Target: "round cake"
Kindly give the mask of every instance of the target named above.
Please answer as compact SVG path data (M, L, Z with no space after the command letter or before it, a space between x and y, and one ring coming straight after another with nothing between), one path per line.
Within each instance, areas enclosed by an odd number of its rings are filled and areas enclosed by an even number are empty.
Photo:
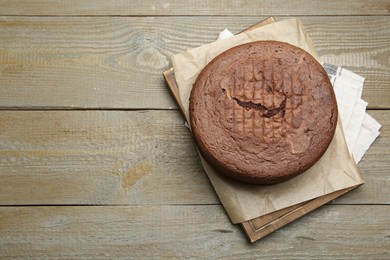
M234 47L217 56L199 74L191 92L189 108L191 125L195 141L203 157L221 173L241 181L257 184L276 184L290 179L305 171L318 161L327 149L334 135L338 117L337 105L333 89L325 70L309 53L297 47L284 42L270 41L257 41Z

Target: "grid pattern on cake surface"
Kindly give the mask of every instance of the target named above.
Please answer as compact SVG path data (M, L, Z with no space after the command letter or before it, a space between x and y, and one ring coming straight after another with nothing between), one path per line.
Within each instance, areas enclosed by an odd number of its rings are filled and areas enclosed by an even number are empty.
M254 136L266 143L277 141L283 136L292 128L299 128L302 117L302 113L300 106L302 103L304 92L304 87L299 77L299 73L294 73L286 70L282 71L279 65L273 61L264 61L255 65L249 64L238 68L233 75L229 75L233 80L231 81L229 95L233 102L225 102L225 115L229 123L229 127L232 131L241 135ZM249 103L254 106L259 105L271 109L280 106L281 102L280 96L283 95L285 102L283 110L269 117L265 116L265 110L260 110L240 105L237 101ZM268 65L267 71L263 63L268 62L273 66Z

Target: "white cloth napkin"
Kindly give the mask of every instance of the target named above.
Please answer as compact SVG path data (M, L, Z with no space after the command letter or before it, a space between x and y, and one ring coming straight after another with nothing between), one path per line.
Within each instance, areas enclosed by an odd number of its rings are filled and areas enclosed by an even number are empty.
M366 112L366 110L368 103L361 99L365 79L359 75L352 72L344 68L333 65L332 64L324 63L323 65L329 76L335 92L340 116L348 149L357 163L360 161L371 145L379 135L381 126L375 119ZM224 29L219 35L217 40L229 38L234 35L228 29Z
M377 121L366 112L366 108L368 103L361 99L364 82L364 78L344 68L325 63L323 65L329 76L333 85L338 104L339 111L348 148L357 163L361 160L364 155L371 145L379 135L381 126Z
M224 39L234 36L234 34L230 31L227 29L225 29L219 33L218 40Z

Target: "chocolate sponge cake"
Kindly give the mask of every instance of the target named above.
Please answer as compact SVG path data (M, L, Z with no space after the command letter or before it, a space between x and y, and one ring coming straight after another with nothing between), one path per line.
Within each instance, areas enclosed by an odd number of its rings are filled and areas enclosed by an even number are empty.
M196 143L203 157L220 172L237 180L257 184L275 184L291 179L308 169L324 154L332 139L336 128L338 112L334 92L328 77L321 65L308 52L287 43L274 41L259 41L241 45L230 49L214 58L200 73L193 87L190 98L190 114L191 126Z

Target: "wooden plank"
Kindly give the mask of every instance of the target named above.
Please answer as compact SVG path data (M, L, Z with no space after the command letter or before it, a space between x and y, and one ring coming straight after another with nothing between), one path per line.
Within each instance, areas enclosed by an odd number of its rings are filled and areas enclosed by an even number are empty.
M326 21L321 18L310 19L302 18L305 28L314 42L322 61L344 67L366 78L363 94L363 99L369 102L369 108L389 108L390 104L390 63L386 55L390 50L390 23L389 17L378 19L370 17L370 23L365 23L357 17L353 19L346 22L343 17L328 17ZM381 41L379 35L387 35L385 41ZM352 20L356 24L351 25ZM363 30L359 31L358 27Z
M0 0L0 14L3 15L234 15L238 16L247 15L252 15L256 16L261 15L388 15L390 9L389 2L381 0L365 1L348 0L340 1L333 0L325 1L304 1L294 0L290 1L282 0L233 1L221 0L216 1L200 0L193 0L190 5L188 2L179 0L162 2L155 0L143 1L117 0L113 3L108 1L98 0L66 0L68 1L54 0L31 1L25 0Z
M0 116L0 205L25 204L168 204L219 203L212 187L202 168L191 137L178 111L34 111L1 111Z
M161 72L170 66L170 57L176 53L213 41L220 30L227 27L236 33L266 17L245 17L235 18L223 16L219 17L10 17L6 16L0 19L0 86L0 108L160 108L167 109L177 107L166 87ZM343 16L338 17L303 17L303 22L314 42L323 60L347 67L367 78L363 95L371 108L390 108L390 65L386 57L390 49L390 16L372 17Z
M185 127L179 111L0 111L0 205L49 204L215 204L219 202L201 166L191 135ZM367 183L336 201L336 203L349 204L390 204L389 176L390 156L388 148L390 144L390 111L369 111L383 126L380 136L358 166Z
M119 258L153 258L166 258L173 259L194 258L205 259L228 258L251 259L256 258L313 259L314 257L324 259L387 259L390 253L390 206L325 206L319 209L250 246L241 230L230 223L222 207L218 205L178 206L161 206L67 207L0 207L0 258L70 258L74 259Z

